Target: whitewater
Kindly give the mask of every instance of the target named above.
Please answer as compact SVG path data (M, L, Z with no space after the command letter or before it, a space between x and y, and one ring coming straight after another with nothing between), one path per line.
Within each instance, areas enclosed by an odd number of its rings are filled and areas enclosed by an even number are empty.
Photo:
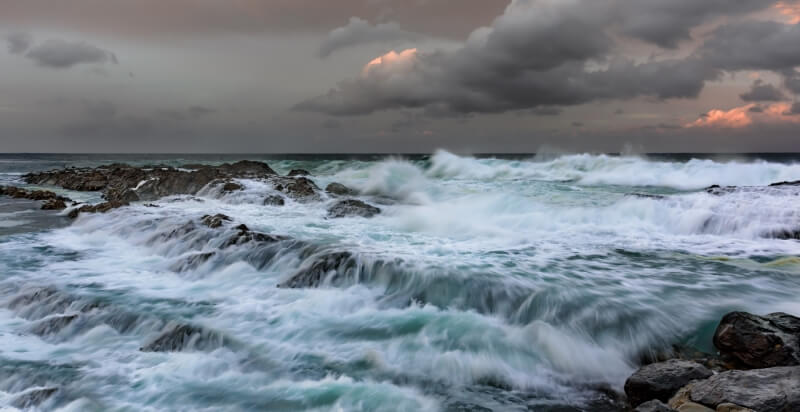
M287 198L284 206L263 205L264 196L277 193L262 180L238 179L244 190L224 193L210 186L195 196L174 196L69 220L64 212L44 212L33 202L0 197L0 406L12 407L21 393L56 388L37 408L63 411L262 410L297 411L518 411L618 410L623 381L646 359L679 346L712 354L711 337L721 316L731 311L800 313L800 241L777 234L800 233L800 185L769 186L778 182L800 180L800 158L624 156L573 154L506 158L460 156L442 150L429 156L293 156L0 155L0 184L52 190L83 202L101 202L101 194L27 185L20 178L25 172L126 162L130 165L208 163L245 159L265 161L281 175L302 167L320 188L336 181L360 192L356 197L382 209L376 217L330 219L325 211L336 198L325 193L319 202L296 202ZM351 253L347 269L330 275L317 287L288 288L277 286L331 253ZM189 323L205 330L204 339L173 353L141 350L166 328ZM223 243L241 225L285 240L267 246L248 244L226 247ZM213 214L229 215L233 223L216 229L186 225ZM705 189L713 185L728 187L723 193ZM52 327L68 316L66 327Z

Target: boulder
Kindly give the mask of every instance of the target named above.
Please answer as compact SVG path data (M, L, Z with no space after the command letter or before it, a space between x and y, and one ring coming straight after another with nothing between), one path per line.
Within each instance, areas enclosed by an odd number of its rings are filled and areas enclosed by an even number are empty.
M284 206L285 204L285 200L282 196L276 195L269 195L265 197L263 201L263 205L268 206Z
M308 176L312 174L306 170L302 169L294 169L289 172L287 176L293 177L298 176Z
M240 184L236 183L237 182L227 181L222 187L222 193L230 193L235 191L239 191L243 190L244 187Z
M213 229L218 228L222 226L224 222L229 222L233 220L231 218L223 214L217 214L212 216L210 215L204 215L201 219L201 223L208 227Z
M319 200L320 196L317 192L319 189L314 182L307 178L303 177L298 177L296 178L284 179L284 180L276 183L275 189L286 194L293 199L297 201L303 202L315 200Z
M369 218L381 213L381 209L356 199L348 199L336 202L335 204L328 209L328 217L333 218L338 218L358 216Z
M790 366L748 370L744 371L738 370L729 371L718 374L706 380L694 383L689 391L691 401L713 408L727 407L731 404L761 412L777 412L800 411L800 366Z
M770 367L800 365L800 318L783 313L775 313L764 316L760 316L743 312L733 312L724 316L716 330L713 338L713 342L723 356L729 357L750 368L766 368Z
M329 194L341 196L352 196L357 194L356 191L342 184L334 182L328 185L325 190Z
M674 359L663 362L643 366L627 379L624 386L624 390L632 406L637 406L644 402L655 399L666 403L678 390L694 380L705 379L714 374L704 366L696 362Z
M641 404L633 410L635 412L675 412L675 410L658 400L651 400Z
M63 200L57 199L51 199L44 202L41 207L42 210L61 210L66 209L67 205L66 204Z

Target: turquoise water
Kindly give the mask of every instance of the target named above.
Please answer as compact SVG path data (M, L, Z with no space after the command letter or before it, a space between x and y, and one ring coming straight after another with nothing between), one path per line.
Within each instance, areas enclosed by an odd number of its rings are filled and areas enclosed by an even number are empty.
M221 196L210 189L200 195L161 199L154 208L136 204L104 215L84 215L72 223L56 213L37 211L34 203L0 198L0 406L35 388L60 388L41 408L71 410L285 410L337 411L432 410L618 410L614 394L646 355L680 344L711 352L710 337L720 317L731 310L800 312L800 241L769 238L768 232L800 229L799 187L765 187L772 182L800 179L800 166L792 156L746 157L561 155L474 158L439 152L429 156L398 157L370 156L221 156L5 155L0 158L0 184L21 184L21 173L67 166L91 166L121 161L136 164L217 163L245 158L264 160L282 174L294 168L308 169L320 187L336 181L361 190L363 199L384 209L377 218L326 219L326 208L333 200L302 204L289 201L284 207L262 206L261 199L273 189L263 181L241 180L245 190ZM167 235L205 214L223 213L255 230L296 240L265 246L219 247L235 229L198 229L178 238ZM286 289L275 287L298 270L333 252L353 252L358 268L316 288ZM192 324L213 331L214 344L167 354L139 350L172 324ZM713 184L744 186L724 196L713 196L702 189ZM99 194L61 191L79 201L100 201ZM62 329L43 328L73 314L78 316ZM216 252L200 264L187 264L194 255Z

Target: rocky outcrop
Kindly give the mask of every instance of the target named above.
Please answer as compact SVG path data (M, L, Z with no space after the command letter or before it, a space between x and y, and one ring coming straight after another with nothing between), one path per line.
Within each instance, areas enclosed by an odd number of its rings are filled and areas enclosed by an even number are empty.
M312 174L306 170L302 169L294 169L289 172L287 176L293 177L300 176L309 176Z
M207 351L216 349L224 345L224 337L219 333L199 327L183 324L169 324L164 329L159 336L149 343L140 348L140 351L147 352L174 352L186 350L192 350Z
M759 316L742 312L734 312L728 314L723 318L714 335L713 342L723 355L734 359L749 368L762 368L782 366L800 365L800 318L783 313L775 313L764 316Z
M770 187L789 186L800 186L800 181L781 181L783 182L779 182L773 183L769 185Z
M328 185L325 189L326 192L333 195L342 196L353 196L357 194L356 191L342 184L334 182Z
M286 281L278 285L278 287L285 288L294 288L317 287L326 282L335 282L341 275L358 268L358 263L355 256L349 252L334 252L319 256L309 265L300 269Z
M309 179L304 177L299 177L297 178L284 178L284 180L276 181L274 186L275 190L279 191L284 193L294 200L301 202L320 200L319 189L315 183Z
M349 199L343 200L337 202L328 209L328 218L338 218L358 216L362 217L369 218L381 213L381 209L356 199Z
M238 231L235 235L231 236L221 247L226 248L231 246L244 244L250 242L273 243L290 239L286 237L270 235L250 230L246 225L242 224L236 227Z
M742 407L761 412L780 411L800 411L800 365L790 367L780 367L742 371L738 370L729 371L718 374L706 380L694 383L688 390L691 401L715 409L722 406L729 410L734 407Z
M678 390L693 380L704 379L714 375L709 369L695 362L674 359L663 362L646 365L638 370L625 382L624 389L631 405L636 406L647 401L655 399L664 402L668 401Z
M69 212L68 216L73 219L78 217L80 213L106 213L110 210L125 206L128 206L128 202L112 201L102 203L93 205L84 205L74 209Z
M223 214L217 214L215 215L204 215L201 219L201 223L206 226L213 229L221 227L224 223L232 221L231 218Z
M19 199L25 199L39 201L44 201L41 208L44 210L62 210L67 207L66 202L72 202L72 200L66 197L58 195L52 191L40 190L28 190L12 186L0 186L0 195L3 195Z

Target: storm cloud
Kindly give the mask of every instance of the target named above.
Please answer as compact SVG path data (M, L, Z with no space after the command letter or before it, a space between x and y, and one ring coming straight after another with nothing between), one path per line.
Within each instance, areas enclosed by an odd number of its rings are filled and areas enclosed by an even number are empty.
M404 30L397 23L391 22L372 25L368 22L357 17L353 17L346 26L333 29L320 47L319 56L325 58L337 50L365 44L384 43L394 43L402 41L413 41L421 38L421 35Z
M7 35L6 38L8 48L8 52L12 54L19 54L23 53L28 50L33 40L33 38L30 34L22 32L15 32Z
M119 63L115 54L85 42L79 41L74 42L57 39L50 39L41 44L34 47L25 54L26 57L34 61L39 66L59 69L72 67L79 64L102 63L110 62L115 64Z
M752 102L769 101L780 101L785 99L786 97L781 90L771 84L765 83L760 80L756 80L752 85L749 91L740 95L740 98L744 101Z

